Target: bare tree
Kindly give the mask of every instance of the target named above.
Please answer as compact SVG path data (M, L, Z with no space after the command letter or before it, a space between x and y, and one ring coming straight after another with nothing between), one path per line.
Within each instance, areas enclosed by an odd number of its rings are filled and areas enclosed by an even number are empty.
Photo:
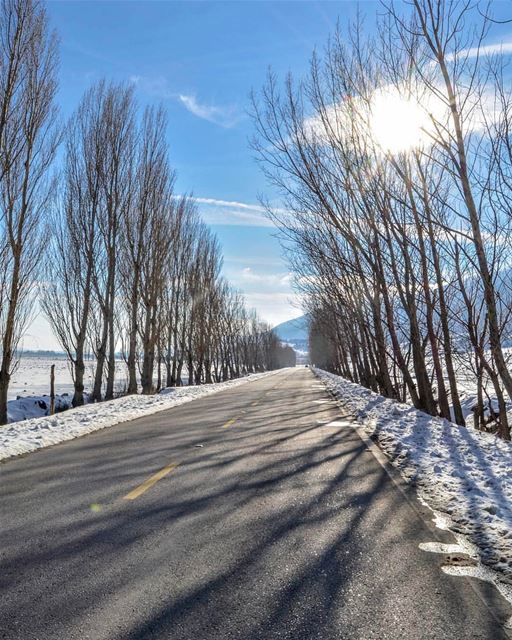
M501 59L482 60L480 46L490 20L474 15L468 3L414 0L411 13L404 17L393 6L382 16L377 37L364 38L358 22L342 36L338 31L331 39L323 57L313 56L309 76L297 84L288 76L282 92L271 73L260 97L254 99L255 148L267 178L282 193L284 208L267 211L278 222L286 244L293 246L290 259L298 288L305 296L313 319L311 338L318 356L334 370L388 396L411 400L417 408L464 423L456 370L461 344L468 345L467 360L488 377L499 406L495 426L504 439L510 436L502 385L510 396L510 376L504 345L510 334L511 299L507 261L500 247L510 246L509 153L510 93L505 86ZM384 95L423 112L423 126L408 149L387 146L373 126ZM461 24L469 17L482 20L477 40L464 39Z
M29 0L4 0L0 7L0 223L1 236L0 255L1 286L0 297L0 332L1 348L0 375L0 425L7 422L7 397L10 379L16 360L16 349L31 316L34 289L38 281L40 260L44 244L43 218L50 206L51 182L48 175L59 139L55 125L57 113L55 105L57 52L55 35L49 31L45 9L40 3Z
M92 87L84 96L76 112L71 118L66 129L66 136L63 175L61 180L63 197L58 200L52 223L46 270L46 284L41 293L41 304L58 340L71 361L74 384L73 407L84 404L85 353L94 306L94 275L100 253L100 233L98 220L100 215L101 197L101 181L98 166L102 161L104 134L102 123L102 110L96 89Z
M114 390L116 340L115 329L115 306L118 287L118 247L120 240L121 224L132 204L134 179L135 145L133 88L128 86L108 84L102 81L93 90L101 110L101 126L103 134L103 144L97 165L97 169L100 187L100 202L98 224L102 240L95 264L93 283L97 305L96 330L93 343L97 359L92 398L97 401L101 399L105 365L107 369L105 399L112 399Z

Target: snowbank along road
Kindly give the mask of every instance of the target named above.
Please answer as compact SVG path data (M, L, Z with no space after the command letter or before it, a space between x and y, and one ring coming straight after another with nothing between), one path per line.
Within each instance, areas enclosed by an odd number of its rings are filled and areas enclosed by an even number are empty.
M454 543L451 534L435 529L430 512L378 459L308 368L285 371L22 457L8 460L0 465L0 637L12 639L50 639L139 640L144 638L187 639L355 639L497 639L509 637L505 624L511 613L509 605L490 583L446 574L440 570L446 557L427 551L429 543Z
M471 427L463 427L378 395L363 387L321 370L315 370L328 389L340 402L346 411L358 418L361 425L361 437L374 439L407 481L414 483L420 498L437 511L436 518L441 526L446 526L456 534L470 556L479 561L477 571L482 578L494 581L507 598L512 602L512 478L510 472L512 465L512 444L494 434L481 432ZM463 570L452 567L451 571Z

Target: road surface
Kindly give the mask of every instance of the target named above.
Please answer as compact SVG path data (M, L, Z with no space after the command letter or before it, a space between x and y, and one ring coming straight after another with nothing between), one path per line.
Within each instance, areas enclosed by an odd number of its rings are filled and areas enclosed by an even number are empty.
M307 368L284 371L244 385L23 457L0 464L0 638L27 640L136 640L155 637L168 640L373 639L498 639L508 637L502 624L512 612L492 585L441 573L442 557L418 549L419 543L439 540L452 543L451 535L434 529L429 514L410 492L393 481Z

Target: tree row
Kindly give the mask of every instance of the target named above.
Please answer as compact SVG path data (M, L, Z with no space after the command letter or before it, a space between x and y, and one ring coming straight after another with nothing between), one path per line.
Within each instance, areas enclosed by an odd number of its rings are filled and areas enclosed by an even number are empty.
M390 5L379 17L374 36L367 37L361 21L333 35L322 54L313 55L309 74L298 82L289 76L282 88L271 73L261 95L254 97L255 147L265 174L283 196L284 208L268 212L281 228L299 291L303 293L311 318L311 361L390 398L412 402L416 408L465 424L470 408L476 428L496 431L510 440L508 405L512 398L510 359L512 298L510 285L512 213L512 147L511 143L512 107L506 55L495 48L487 49L481 44L493 25L492 18L469 4L442 0L415 0L398 12ZM468 407L468 394L475 394Z
M90 88L67 123L60 122L56 103L58 54L56 36L50 31L44 5L34 0L1 0L0 13L0 425L7 422L7 401L10 378L18 362L20 347L28 325L41 308L72 365L74 388L73 405L113 398L116 393L152 393L164 386L222 381L248 373L276 368L290 355L267 325L246 309L242 295L231 288L221 274L222 258L219 242L199 216L192 198L174 193L175 174L169 162L166 113L161 107L137 105L132 86L101 81ZM92 386L86 399L84 383L87 355L92 353L96 359ZM126 385L118 387L126 369Z

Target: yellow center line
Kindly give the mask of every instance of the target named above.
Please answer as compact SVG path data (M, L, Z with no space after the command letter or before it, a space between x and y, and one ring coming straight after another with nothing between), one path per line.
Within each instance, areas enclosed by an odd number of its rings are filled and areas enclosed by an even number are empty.
M168 475L169 473L179 465L179 463L171 463L156 473L123 497L124 500L134 500L137 498L149 489L161 479Z
M227 421L222 427L223 428L227 428L231 426L231 425L235 423L238 418L238 416Z

